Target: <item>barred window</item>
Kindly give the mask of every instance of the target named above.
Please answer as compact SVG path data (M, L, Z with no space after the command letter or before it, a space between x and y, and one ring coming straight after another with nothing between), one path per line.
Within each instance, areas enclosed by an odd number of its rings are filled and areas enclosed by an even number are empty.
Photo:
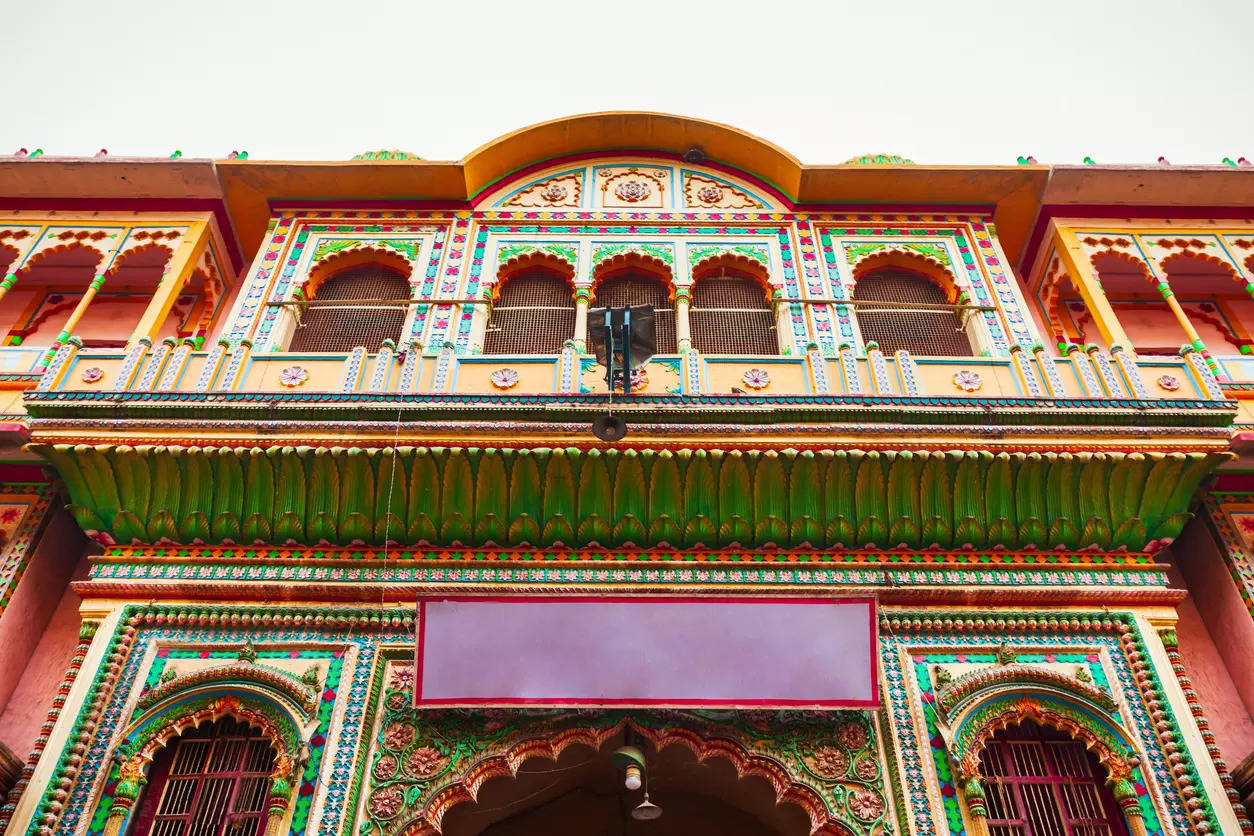
M151 769L144 797L136 815L134 833L149 836L260 836L264 833L272 771L275 765L275 754L270 742L255 727L228 717L187 731L159 754Z
M980 755L980 770L984 780L990 836L1127 836L1126 823L1104 781L1104 769L1084 744L1057 730L1026 721L995 733Z
M677 354L674 311L667 285L657 278L646 274L629 272L617 274L603 280L595 289L595 304L599 307L619 307L652 305L654 309L656 340L656 354Z
M316 289L315 301L332 305L343 300L351 306L310 307L302 311L300 323L289 345L289 350L295 352L315 351L346 352L361 345L371 352L378 350L384 339L391 339L399 344L408 309L404 303L411 299L411 288L406 278L394 271L378 265L367 265L343 271L329 278Z
M702 353L766 355L778 354L778 346L774 315L761 286L751 279L728 275L719 275L699 279L692 287L692 301L689 311L690 330L693 347Z
M927 309L924 305L945 305L948 301L943 290L923 276L904 270L884 269L868 273L857 280L854 291L854 300L865 303L882 302L891 303L881 308L874 304L864 304L854 307L864 342L875 341L884 353L891 355L901 348L916 356L973 356L970 340L957 313L946 309ZM921 306L913 309L912 304Z
M493 306L487 325L483 348L483 354L560 354L565 342L574 336L575 306L571 286L561 277L546 271L509 276L501 285L497 302Z

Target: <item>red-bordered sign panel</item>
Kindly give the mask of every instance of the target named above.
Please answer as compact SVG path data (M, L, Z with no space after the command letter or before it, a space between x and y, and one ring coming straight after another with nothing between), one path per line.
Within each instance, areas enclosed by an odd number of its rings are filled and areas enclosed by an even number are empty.
M414 702L420 707L507 706L793 708L866 708L879 706L876 602L873 598L661 596L435 596L419 598Z

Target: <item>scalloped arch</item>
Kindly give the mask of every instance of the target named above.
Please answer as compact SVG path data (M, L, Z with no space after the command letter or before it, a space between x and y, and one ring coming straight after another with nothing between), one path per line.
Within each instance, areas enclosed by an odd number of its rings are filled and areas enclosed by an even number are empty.
M407 280L413 275L413 264L396 252L387 248L364 245L349 248L327 255L311 265L301 289L306 299L315 298L318 289L325 281L346 270L369 264L376 264L395 271Z
M20 278L27 276L29 272L39 266L45 260L54 256L77 250L91 251L96 257L95 262L91 266L94 271L105 258L103 252L93 245L79 241L73 241L47 248L34 253L29 257L23 267L16 271L16 275Z
M594 299L596 288L608 277L629 270L637 270L665 283L673 294L674 290L674 276L671 267L661 259L635 250L631 250L606 257L593 266L592 273L593 280L592 289Z
M9 268L20 258L21 254L19 250L7 244L0 243L0 276L7 273Z
M532 251L520 253L513 256L498 266L496 282L499 284L520 271L535 268L541 268L550 270L560 275L569 282L574 280L575 272L575 265L559 255L549 251L537 249Z
M1110 258L1134 267L1134 272L1140 272L1149 283L1157 283L1157 279L1153 275L1148 265L1141 259L1127 253L1112 249L1106 249L1093 253L1090 257L1090 264L1096 272L1100 283L1100 268L1098 264L1099 259Z
M1234 281L1244 286L1246 282L1238 273L1231 263L1221 258L1204 253L1196 252L1177 252L1169 255L1162 259L1159 266L1169 280L1173 265L1181 262L1198 261L1216 267L1226 274Z
M779 761L749 752L740 742L724 737L707 738L692 730L677 728L652 729L626 719L601 729L569 728L550 735L521 740L504 752L480 758L470 763L458 779L437 791L418 815L395 831L402 836L432 836L439 833L444 816L456 805L475 801L482 785L494 777L513 777L525 762L538 758L555 761L569 746L582 745L599 752L606 742L630 728L649 741L658 751L671 746L681 746L692 752L699 761L718 757L731 763L739 779L751 776L762 778L774 789L777 804L794 804L802 808L810 819L812 836L854 836L855 831L834 815L819 792L795 779Z
M948 304L956 304L961 293L965 288L961 286L950 268L938 260L913 251L891 248L863 255L851 265L854 283L870 272L885 269L898 268L917 274L939 287L945 293Z
M155 706L177 695L217 684L235 685L244 683L279 695L310 715L317 707L316 694L296 677L280 669L266 665L251 663L233 663L193 672L159 685L140 698L136 707L143 709Z
M174 251L166 245L151 241L119 253L106 272L106 278L111 279L115 278L120 270L124 269L130 260L143 254L163 250L166 255L166 264L173 257Z
M719 271L730 271L735 275L750 279L762 289L769 302L779 289L771 284L769 271L766 265L756 259L737 253L725 252L708 256L691 267L692 284L719 274Z

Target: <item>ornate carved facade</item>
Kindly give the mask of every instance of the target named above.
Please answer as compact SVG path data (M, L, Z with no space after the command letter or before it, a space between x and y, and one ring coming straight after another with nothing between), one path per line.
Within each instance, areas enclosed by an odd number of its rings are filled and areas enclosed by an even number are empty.
M1254 484L1248 477L1254 421L1254 219L1254 170L1199 166L1186 190L1162 166L1146 167L1129 190L1126 167L1021 165L956 172L882 154L808 168L774 146L721 125L640 113L565 119L516 132L457 162L427 162L399 152L309 168L246 160L2 159L0 313L6 314L0 432L0 741L9 788L0 819L14 832L88 836L161 833L426 834L601 832L831 834L1253 834L1236 768L1254 751ZM515 599L540 592L573 600L873 598L875 707L577 705L421 707L415 651L426 629L414 601L444 594ZM611 392L592 348L599 308L643 301L656 308L659 350ZM380 159L404 180L408 205L369 191ZM95 185L123 164L144 199L136 203ZM789 651L804 661L841 638L798 631ZM621 441L598 441L590 424L611 409L628 427ZM645 786L625 789L622 747L639 752Z

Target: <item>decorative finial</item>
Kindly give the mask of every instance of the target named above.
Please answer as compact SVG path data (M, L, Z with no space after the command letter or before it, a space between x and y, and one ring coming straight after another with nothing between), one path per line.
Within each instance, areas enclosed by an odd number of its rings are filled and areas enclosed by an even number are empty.
M1237 163L1229 157L1224 156L1221 161L1223 165L1227 165L1232 167L1236 167Z
M1034 165L1038 164L1037 158L1031 155L1024 156L1019 156L1017 159L1017 165Z
M103 157L108 155L108 150L103 148L94 155L97 157Z
M236 150L232 150L228 156L228 159L248 159L249 155L247 151Z
M1157 158L1157 162L1162 165L1171 165L1170 161L1164 156L1160 156Z
M1083 159L1083 164L1088 165L1097 165L1096 161L1090 156L1085 156Z
M13 156L23 157L28 155L28 149L24 147L17 149Z
M1237 159L1238 166L1243 167L1254 167L1254 164L1250 160L1243 156L1242 156Z
M184 155L182 151L176 149L170 156L171 159L180 158Z

